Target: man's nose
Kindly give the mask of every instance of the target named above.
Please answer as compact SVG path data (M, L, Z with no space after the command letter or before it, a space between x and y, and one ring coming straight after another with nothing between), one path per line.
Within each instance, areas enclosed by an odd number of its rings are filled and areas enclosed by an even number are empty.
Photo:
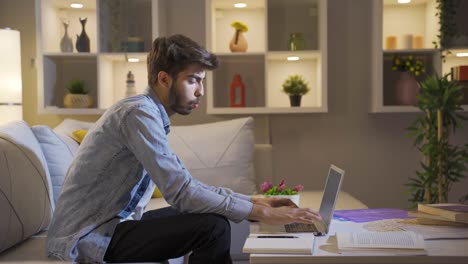
M200 97L204 95L204 89L203 82L200 82L200 84L198 88L195 93L196 98L197 97Z

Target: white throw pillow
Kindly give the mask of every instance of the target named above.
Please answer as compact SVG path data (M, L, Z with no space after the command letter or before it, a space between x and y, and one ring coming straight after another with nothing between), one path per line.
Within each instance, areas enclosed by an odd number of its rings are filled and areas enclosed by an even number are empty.
M87 122L71 119L64 119L60 124L53 129L57 134L62 135L66 135L70 137L72 136L72 132L76 130L88 130L96 123L92 122Z
M46 159L52 183L54 203L56 203L58 197L65 177L68 169L73 159L75 153L79 145L74 141L75 147L68 146L66 142L66 136L59 136L50 128L46 126L32 126L32 130L40 145Z
M170 144L174 151L180 158L193 177L209 185L229 188L236 192L247 194L252 194L256 191L254 172L254 122L253 118L250 117L199 125L183 126L172 126L168 137Z

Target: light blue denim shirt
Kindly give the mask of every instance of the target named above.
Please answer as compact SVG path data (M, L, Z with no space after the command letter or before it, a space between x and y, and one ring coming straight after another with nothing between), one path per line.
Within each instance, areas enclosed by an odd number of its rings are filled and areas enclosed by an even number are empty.
M109 108L90 130L81 145L67 173L48 233L47 247L49 256L64 260L91 263L102 263L114 230L117 224L128 219L140 219L144 209L150 198L156 184L169 204L182 212L201 213L216 213L236 222L242 221L248 217L253 207L249 196L235 193L228 189L208 186L194 179L170 147L167 140L170 124L169 118L153 89L147 88L144 94L124 99Z

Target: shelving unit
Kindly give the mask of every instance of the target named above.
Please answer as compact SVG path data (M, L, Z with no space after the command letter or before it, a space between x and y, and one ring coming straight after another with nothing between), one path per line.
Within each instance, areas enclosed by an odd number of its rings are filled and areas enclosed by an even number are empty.
M373 2L373 50L372 57L373 71L371 112L419 112L418 107L407 105L400 105L396 99L396 83L399 77L399 73L391 70L393 56L412 56L423 61L428 75L435 74L441 75L449 73L452 67L459 65L468 65L468 57L456 57L457 52L468 51L468 39L467 20L462 18L468 11L468 4L461 0L456 20L461 36L466 36L466 41L457 40L460 46L449 48L454 54L446 57L446 62L442 61L440 52L434 46L433 41L437 41L438 30L439 26L436 14L436 0L414 0L407 4L398 4L396 0L378 0ZM418 36L422 38L422 47L413 48L412 44L416 40L410 36ZM388 37L396 37L396 47L388 47L390 43ZM468 111L468 99L463 108ZM418 76L417 80L422 80L423 76Z
M79 0L84 6L80 9L73 9L68 5L72 2L65 0L36 0L37 33L38 99L38 113L65 114L101 114L111 105L125 96L125 88L126 74L130 70L134 73L138 92L143 90L147 81L146 64L146 57L154 38L165 32L165 5L163 0ZM63 104L63 98L66 93L66 88L69 82L75 79L84 80L86 88L94 100L94 104L89 108L65 108ZM79 21L79 17L87 17L85 30L90 40L90 52L77 52L75 44L77 37L82 31L82 27ZM60 42L65 32L62 21L69 21L68 36L72 38L73 46L73 52L62 52L60 48ZM126 45L128 38L142 42L143 50L137 50ZM138 58L140 62L128 62L127 58Z
M326 48L327 44L326 25L327 17L326 0L258 0L248 1L245 8L234 8L234 1L228 0L206 0L206 16L207 48L219 56L222 65L216 70L207 74L207 113L212 114L259 114L327 112L327 84L326 80L327 56ZM302 97L301 107L291 107L289 103L289 97L281 91L282 84L287 77L293 74L301 74L309 84L311 91ZM247 52L231 52L228 44L236 31L230 26L233 21L241 21L250 28L245 34L248 44ZM234 74L240 74L244 83L246 93L246 107L230 107L230 87ZM288 51L289 34L301 31L304 37L305 49L300 51ZM287 61L290 56L300 57L298 61Z

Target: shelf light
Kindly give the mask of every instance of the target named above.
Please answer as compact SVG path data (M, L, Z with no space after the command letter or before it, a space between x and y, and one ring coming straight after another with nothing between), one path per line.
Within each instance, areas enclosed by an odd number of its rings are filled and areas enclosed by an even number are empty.
M398 0L398 3L401 4L406 4L411 2L411 0Z
M461 53L457 53L456 56L459 57L468 57L468 52L465 52Z
M247 4L242 2L237 2L239 3L235 3L234 6L234 7L239 8L243 8L247 7Z
M70 6L71 8L75 8L78 9L83 8L83 4L79 3L71 3Z
M287 59L289 61L298 61L300 58L297 56L288 56Z
M138 59L140 58L130 57L126 60L129 62L140 62L140 59Z

